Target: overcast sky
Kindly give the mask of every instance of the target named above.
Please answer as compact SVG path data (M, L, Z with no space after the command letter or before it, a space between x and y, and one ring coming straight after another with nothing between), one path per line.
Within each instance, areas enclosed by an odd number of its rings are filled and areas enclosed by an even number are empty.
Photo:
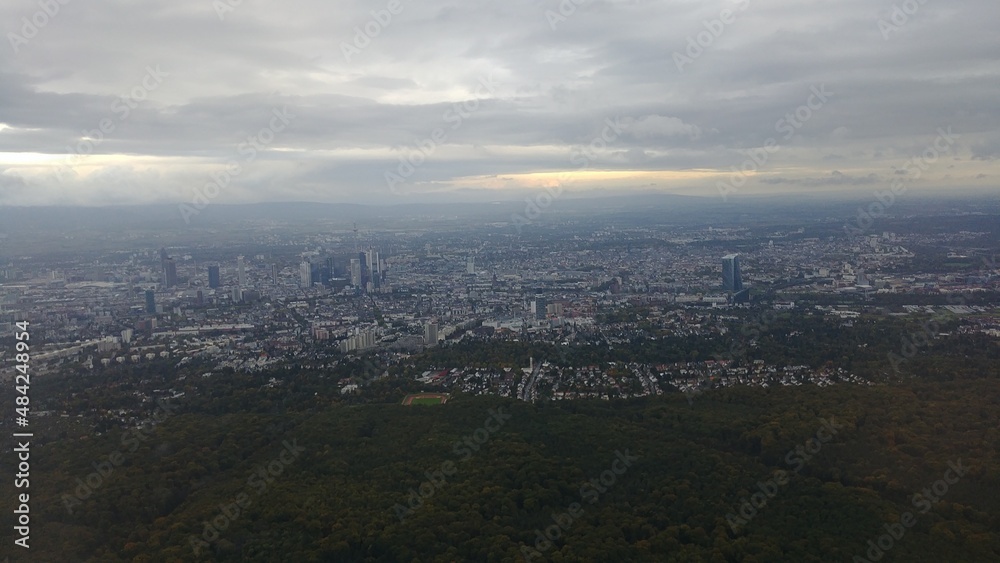
M853 191L862 194L889 188L893 180L911 190L997 187L1000 146L1000 4L995 0L576 0L531 2L524 0L286 0L3 0L0 9L0 187L0 204L114 204L193 201L200 190L217 202L298 201L394 203L447 194L461 200L522 198L525 190L560 187L572 194L648 191L687 194ZM907 161L924 153L930 162L907 166Z

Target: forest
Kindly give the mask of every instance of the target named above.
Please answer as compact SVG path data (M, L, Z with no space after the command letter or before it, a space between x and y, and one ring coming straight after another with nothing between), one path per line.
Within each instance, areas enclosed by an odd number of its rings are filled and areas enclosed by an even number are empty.
M63 418L49 419L40 434L61 433L32 447L33 561L171 562L188 561L562 561L686 561L731 562L867 560L868 545L909 512L916 520L885 554L883 561L994 561L1000 558L1000 389L995 378L911 379L893 385L722 389L705 392L691 403L679 394L625 401L521 402L493 397L455 395L446 405L405 407L396 398L405 390L385 383L384 402L303 401L288 388L258 387L237 374L220 374L216 392L175 399L143 430L113 427L95 436ZM968 470L932 503L914 496L935 485L955 462ZM7 481L2 494L14 494Z

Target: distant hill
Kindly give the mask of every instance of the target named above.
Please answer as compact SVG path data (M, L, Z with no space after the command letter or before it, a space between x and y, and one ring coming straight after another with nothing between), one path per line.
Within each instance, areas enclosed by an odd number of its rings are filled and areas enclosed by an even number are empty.
M234 205L213 203L189 217L186 223L178 204L94 207L0 207L0 234L27 230L56 231L124 229L175 230L190 228L218 228L247 221L271 221L303 225L316 222L366 223L413 218L428 220L482 219L498 222L510 222L513 215L527 215L530 204L549 200L533 197L543 192L525 192L525 199L476 203L456 201L459 196L436 196L440 201L390 201L380 206L340 203L285 202ZM720 197L699 197L642 192L611 195L601 192L582 195L567 193L541 208L537 221L542 223L575 215L592 215L606 219L713 224L717 227L794 217L804 220L830 218L848 220L855 216L859 207L866 207L875 200L871 197L847 197L824 193L802 196L731 196L725 201ZM889 211L891 216L960 214L972 210L1000 213L1000 204L995 197L925 197L911 194L901 198Z

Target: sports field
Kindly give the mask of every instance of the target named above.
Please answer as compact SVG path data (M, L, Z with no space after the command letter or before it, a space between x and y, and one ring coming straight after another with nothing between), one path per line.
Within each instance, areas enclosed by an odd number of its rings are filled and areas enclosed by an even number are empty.
M424 393L418 394L408 395L402 402L403 405L437 405L446 403L448 396L447 394Z

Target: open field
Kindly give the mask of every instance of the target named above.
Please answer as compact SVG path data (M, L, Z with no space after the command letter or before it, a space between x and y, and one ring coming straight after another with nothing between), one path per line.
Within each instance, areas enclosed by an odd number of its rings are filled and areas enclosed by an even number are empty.
M409 395L402 402L403 405L435 405L447 403L448 394L428 393Z

